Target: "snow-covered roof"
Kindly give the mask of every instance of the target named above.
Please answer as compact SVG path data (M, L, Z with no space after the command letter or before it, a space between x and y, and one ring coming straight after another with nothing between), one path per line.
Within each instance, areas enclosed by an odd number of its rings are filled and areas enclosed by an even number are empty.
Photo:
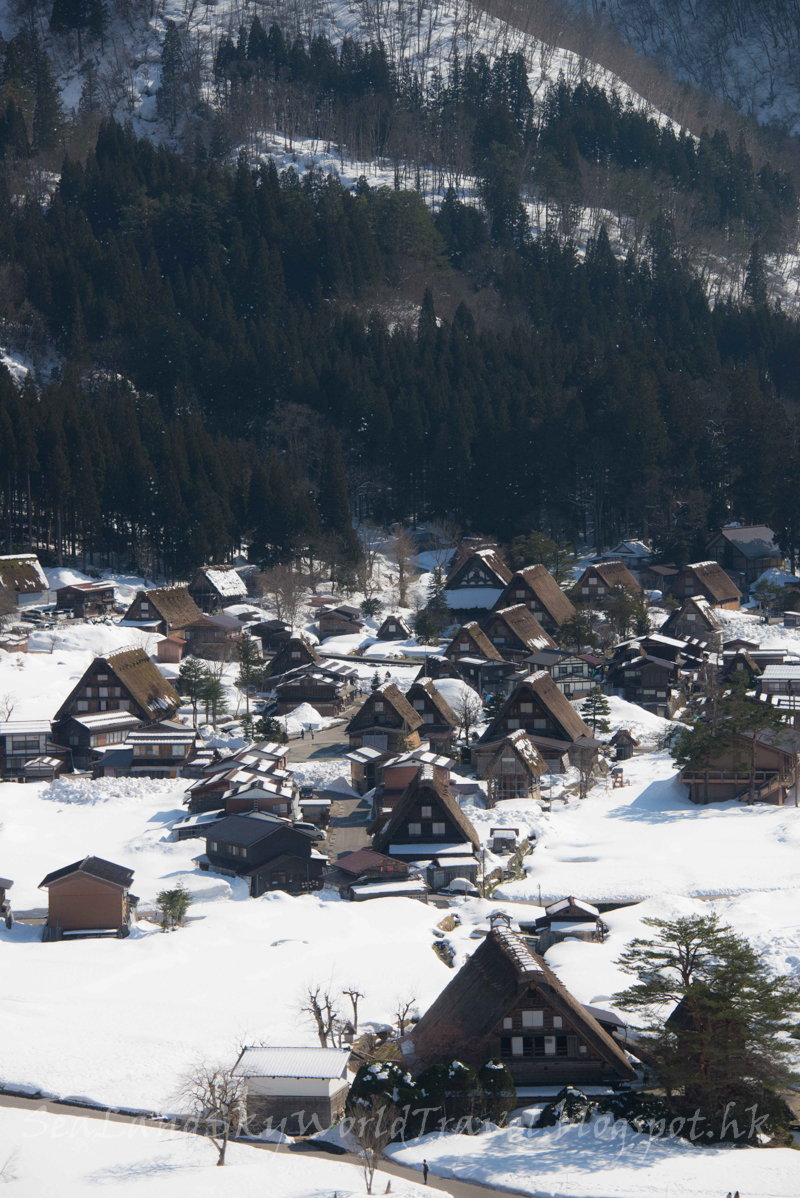
M250 1047L243 1050L233 1069L234 1076L253 1077L309 1078L323 1080L331 1080L344 1076L350 1054L350 1049L283 1047Z
M600 916L597 908L592 905L573 897L569 897L558 901L545 907L547 914L551 916L570 907L574 907L596 917Z
M134 728L141 724L141 720L130 712L122 709L90 714L80 714L70 717L77 723L89 730L99 727L122 727Z
M423 843L405 844L391 844L387 851L390 856L411 856L416 857L420 855L432 857L441 857L464 856L471 853L472 849L470 842L456 843L443 842L432 844Z
M36 593L49 590L49 584L36 554L22 554L0 555L0 587L8 587L22 593Z
M221 596L235 598L240 596L246 597L248 593L246 585L234 568L225 569L209 567L204 570L205 575L209 582Z
M51 730L51 723L47 720L21 720L17 721L8 721L0 722L0 736L49 734Z
M446 591L448 606L453 609L492 608L503 593L503 588L479 587L464 587L456 589Z
M393 881L379 881L353 884L352 889L360 895L371 895L412 893L416 894L428 890L427 882L420 878L416 879L400 879Z
M788 680L800 678L800 664L769 664L763 669L762 680L766 681L773 680Z

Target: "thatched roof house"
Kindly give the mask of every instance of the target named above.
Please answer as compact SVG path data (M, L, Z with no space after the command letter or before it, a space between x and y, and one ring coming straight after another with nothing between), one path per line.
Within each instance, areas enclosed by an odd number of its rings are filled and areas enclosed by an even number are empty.
M276 678L303 665L320 663L321 659L316 649L302 635L295 635L285 642L272 659L269 666L268 678Z
M620 1079L635 1080L636 1072L622 1047L563 985L541 957L531 951L518 935L497 923L401 1044L404 1061L415 1068L455 1058L479 1066L496 1057L504 1061L517 1085L606 1084Z
M396 751L403 746L412 748L419 744L418 730L425 724L422 715L412 707L406 698L393 682L385 682L367 697L366 701L350 722L346 730L350 740L350 749L356 749L365 745L381 749Z
M677 599L696 596L705 598L712 607L719 607L732 610L738 610L742 596L741 592L719 563L714 560L686 565L671 581L669 593Z
M49 584L42 568L35 554L0 555L0 589L12 595L16 606L25 606L33 603L47 602L49 595Z
M202 612L192 598L186 587L177 586L168 588L157 588L149 590L139 590L122 619L121 624L144 625L155 625L158 632L165 636L174 631L180 631L201 618Z
M473 753L473 761L480 777L484 777L489 761L495 754L497 743L510 733L522 728L550 767L560 771L565 756L576 747L585 748L599 747L599 743L593 740L589 729L573 706L546 671L540 671L520 681L498 714L480 738Z
M473 621L462 626L455 635L447 647L443 651L444 656L453 661L466 657L475 657L485 659L502 660L502 656L498 650L490 641L477 622Z
M520 603L511 607L495 609L482 622L483 631L494 647L506 660L521 660L542 649L555 647L555 643L536 618L524 604Z
M547 632L551 633L557 630L575 614L575 609L571 601L543 564L535 564L515 573L507 584L496 604L496 608L500 609L516 604L523 603Z
M461 856L472 855L480 846L478 834L449 789L439 778L432 766L426 765L417 774L385 824L376 833L373 839L373 849L399 859L420 860L452 854Z
M116 652L94 660L56 713L55 722L95 712L126 711L146 722L165 719L177 712L181 705L180 697L155 664L142 649L136 648Z

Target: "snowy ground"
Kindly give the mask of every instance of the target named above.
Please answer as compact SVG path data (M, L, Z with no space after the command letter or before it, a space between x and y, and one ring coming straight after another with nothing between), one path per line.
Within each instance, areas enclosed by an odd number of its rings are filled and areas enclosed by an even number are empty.
M362 1174L356 1164L339 1160L318 1160L239 1145L230 1145L225 1169L217 1169L215 1148L200 1138L178 1132L102 1121L73 1115L7 1109L0 1112L0 1169L8 1159L7 1198L87 1198L100 1192L159 1198L328 1198L355 1198L366 1193ZM425 1186L391 1177L392 1193L409 1198L425 1198L433 1192ZM374 1179L374 1192L384 1194L388 1178L379 1171Z
M527 859L527 879L505 884L498 893L507 898L532 899L539 894L552 899L571 893L591 901L641 899L664 891L689 895L717 895L791 887L797 883L800 840L800 809L791 806L749 805L733 802L697 806L690 803L667 751L637 756L623 766L631 785L616 790L604 782L594 786L585 800L572 799L566 804L554 803L552 812L538 815L539 838L534 854Z

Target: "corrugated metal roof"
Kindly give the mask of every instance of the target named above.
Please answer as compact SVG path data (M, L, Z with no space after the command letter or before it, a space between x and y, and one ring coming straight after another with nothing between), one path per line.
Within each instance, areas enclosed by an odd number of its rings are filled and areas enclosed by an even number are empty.
M234 1076L298 1078L309 1078L326 1080L340 1078L345 1071L350 1054L349 1050L317 1048L282 1047L251 1047L243 1050L233 1070Z
M800 664L772 664L766 666L763 671L762 680L784 680L800 678Z
M29 720L27 721L8 721L0 722L0 736L35 734L39 734L44 733L49 734L51 730L51 724L49 720Z

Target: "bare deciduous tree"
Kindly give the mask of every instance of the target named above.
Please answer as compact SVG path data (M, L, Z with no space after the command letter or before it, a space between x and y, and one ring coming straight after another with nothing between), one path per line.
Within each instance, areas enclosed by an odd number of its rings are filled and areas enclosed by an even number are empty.
M387 546L387 555L396 568L397 572L397 590L399 606L403 607L407 606L407 599L411 561L417 551L416 543L402 526L397 526Z
M293 626L295 625L309 585L309 580L307 576L284 565L278 565L258 575L258 584L261 594L270 600L275 609L277 618Z
M16 705L16 697L10 693L6 693L0 697L0 712L2 712L5 720L10 721Z
M373 1094L368 1103L360 1104L359 1110L364 1112L353 1120L352 1133L359 1146L359 1156L364 1176L367 1195L371 1196L375 1170L393 1136L396 1122L400 1114L399 1109L380 1095Z
M327 1048L334 1037L338 1025L342 1023L341 1013L337 1005L337 996L320 984L309 984L306 989L301 1000L300 1011L314 1024L322 1047Z
M406 993L408 994L396 996L395 1000L394 1021L397 1027L400 1036L404 1035L406 1029L412 1022L412 1015L417 1005L417 997L412 993Z
M461 732L464 739L468 740L472 729L480 720L483 710L483 703L479 695L465 684L454 704L453 709L458 718Z
M218 1152L217 1166L224 1166L228 1143L231 1137L236 1137L246 1124L246 1088L243 1078L234 1076L231 1069L199 1063L184 1077L176 1097L178 1101L187 1107L189 1112L196 1121L198 1131L209 1138Z
M458 525L451 521L443 520L433 523L430 527L430 531L434 541L434 546L431 553L436 564L442 568L461 539L461 531Z
M354 1034L358 1033L358 1002L365 997L364 993L359 990L354 986L342 990L343 995L350 999L353 1014L352 1021Z

